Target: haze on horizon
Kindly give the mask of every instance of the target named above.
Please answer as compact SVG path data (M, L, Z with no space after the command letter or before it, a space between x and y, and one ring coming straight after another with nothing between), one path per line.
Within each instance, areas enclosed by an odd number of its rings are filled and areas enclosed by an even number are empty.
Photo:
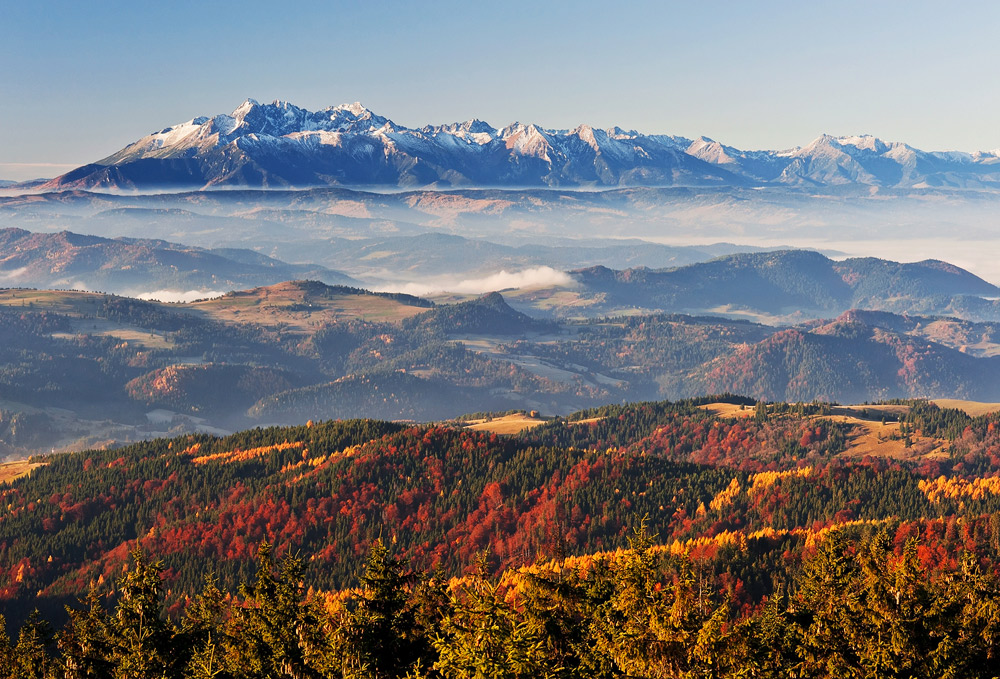
M501 10L449 1L428 6L405 3L300 3L294 12L276 13L272 4L254 0L232 7L181 1L164 8L116 1L94 5L60 1L10 4L0 29L0 55L9 66L0 75L0 179L22 179L53 175L98 159L155 130L196 117L231 111L243 98L284 99L311 110L356 100L408 127L479 118L499 127L518 120L553 128L618 125L644 132L709 137L745 149L782 149L806 144L820 134L869 134L931 150L986 150L1000 147L1000 132L995 123L1000 91L991 85L1000 50L994 38L1000 22L1000 6L978 3L951 8L927 2L839 3L836 10L808 3L776 2L725 5L637 2L616 10L598 2L509 3Z

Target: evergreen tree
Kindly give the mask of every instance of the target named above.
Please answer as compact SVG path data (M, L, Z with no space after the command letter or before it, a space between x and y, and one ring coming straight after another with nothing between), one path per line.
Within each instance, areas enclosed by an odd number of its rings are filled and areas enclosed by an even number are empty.
M346 622L345 636L351 659L348 664L360 674L376 679L397 678L408 672L417 660L428 655L429 641L418 633L414 611L410 603L410 586L414 579L412 574L406 572L404 562L393 556L380 538L373 542L361 578L361 591Z
M506 602L500 585L487 577L485 554L479 562L478 572L466 578L454 594L452 602L453 611L441 621L439 634L432 642L439 656L432 669L445 679L513 679L558 677L561 669L549 662L544 653L545 644L542 631L534 621L525 619Z
M254 585L240 587L245 604L236 608L230 633L229 662L235 676L240 678L285 677L292 679L311 679L322 676L317 668L323 667L329 655L327 645L327 626L322 613L315 602L306 600L303 579L304 568L300 559L290 555L284 558L277 573L271 555L271 545L262 542L258 552L258 569Z
M173 676L177 656L173 651L173 627L161 617L162 593L161 575L163 568L162 562L150 562L140 548L136 547L131 553L133 567L118 582L116 607L110 622L111 657L114 665L113 679L156 679Z
M68 620L66 626L57 636L57 642L62 676L66 679L98 679L113 676L111 631L109 618L96 591L92 588L82 602L86 607L82 610L67 607Z
M226 656L227 638L224 626L225 620L226 603L215 576L212 574L207 577L202 593L187 605L180 635L184 641L183 646L192 656L187 660L184 673L185 679L227 679L232 676L226 666Z
M29 616L21 628L16 646L13 650L11 667L12 671L9 676L13 679L46 679L50 664L48 654L48 649L52 640L51 628L36 608Z

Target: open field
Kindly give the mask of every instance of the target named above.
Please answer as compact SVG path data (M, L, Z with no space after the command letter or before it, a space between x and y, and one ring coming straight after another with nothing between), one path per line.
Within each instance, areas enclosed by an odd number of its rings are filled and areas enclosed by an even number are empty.
M589 424L597 422L605 419L605 417L592 417L590 418L581 419L567 422L568 425L576 425Z
M221 297L193 302L168 304L149 302L173 313L193 314L226 323L247 323L282 329L287 332L305 334L315 331L321 325L342 319L358 319L367 321L395 323L428 310L424 307L411 306L396 300L371 294L311 294L310 287L293 281L272 286L231 293ZM57 334L57 338L69 338L76 334L113 337L152 349L170 349L171 345L165 335L98 317L105 295L91 292L18 289L0 289L0 306L36 311L47 311L66 315L74 319L71 331Z
M719 417L731 417L735 418L748 417L752 417L756 411L753 406L744 406L727 403L712 403L698 406L699 409L705 410Z
M487 431L498 434L515 434L540 425L545 423L545 419L538 417L534 418L524 414L514 414L487 420L474 420L469 422L465 428L480 431Z
M22 307L26 310L40 311L44 310L74 316L94 316L104 298L102 294L78 291L65 291L18 289L0 289L0 306L15 307Z
M911 435L909 447L900 432L900 424L894 422L884 423L868 420L864 420L849 416L835 415L823 419L854 425L848 440L847 448L841 455L847 457L861 457L868 456L898 459L945 459L949 457L947 450L948 443L941 439Z
M113 337L123 341L139 345L147 349L171 349L174 345L163 332L148 330L104 319L88 318L80 318L72 322L72 331L63 333L53 333L53 337L59 339L72 339L75 335L86 334L84 335Z
M1000 403L989 403L952 399L933 399L932 402L942 408L948 408L961 410L970 416L974 417L995 412L1000 411Z
M18 478L28 475L34 469L43 465L43 463L33 463L26 460L11 461L13 462L0 463L0 484L8 483Z

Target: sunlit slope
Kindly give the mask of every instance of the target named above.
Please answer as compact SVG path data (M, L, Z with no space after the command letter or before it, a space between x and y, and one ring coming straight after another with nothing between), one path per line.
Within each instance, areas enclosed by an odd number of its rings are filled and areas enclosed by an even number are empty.
M165 560L170 590L177 595L199 588L194 564L210 559L230 586L249 568L261 540L311 555L311 583L331 589L349 583L369 542L378 535L392 538L401 552L423 565L438 564L454 573L487 546L502 564L523 565L543 554L584 554L623 547L635 516L646 516L665 543L739 545L752 536L764 550L798 548L824 527L853 522L912 521L961 513L972 518L1000 510L1000 488L988 478L997 470L998 433L991 417L975 418L922 403L886 411L833 412L821 406L774 404L758 410L749 399L725 398L748 409L729 411L717 399L689 402L606 407L538 425L518 435L505 436L450 426L416 426L357 420L248 431L220 439L202 435L152 441L119 449L60 455L0 491L0 596L11 605L41 591L43 598L77 594L119 571L133 540ZM907 453L865 445L865 438L884 433ZM900 417L894 428L880 431L881 417Z

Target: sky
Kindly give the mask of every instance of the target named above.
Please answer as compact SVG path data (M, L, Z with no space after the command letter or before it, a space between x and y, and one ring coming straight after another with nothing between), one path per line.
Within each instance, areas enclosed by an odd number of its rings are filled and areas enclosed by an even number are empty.
M780 2L764 0L667 2L520 2L311 2L173 2L3 0L0 37L0 179L47 178L108 155L148 133L199 116L230 112L248 97L263 101L282 99L312 110L355 101L405 126L480 118L498 127L515 121L569 129L581 123L692 137L704 135L743 149L784 149L806 144L821 134L872 134L927 150L987 150L1000 148L1000 2Z

